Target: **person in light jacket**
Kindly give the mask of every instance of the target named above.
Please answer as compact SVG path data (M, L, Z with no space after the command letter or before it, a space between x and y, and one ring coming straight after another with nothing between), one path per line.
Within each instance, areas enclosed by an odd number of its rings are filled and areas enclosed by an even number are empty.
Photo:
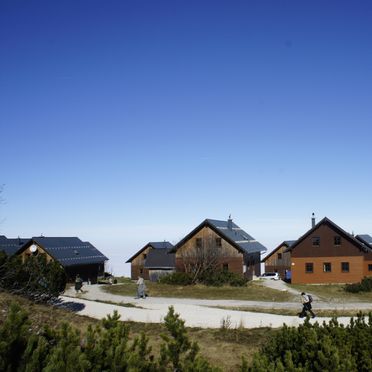
M311 314L312 318L315 318L315 315L313 311L312 312L312 307L309 295L308 295L304 292L302 292L301 295L301 302L303 306L301 313L299 315L301 318L306 316L307 312L308 312Z
M137 282L136 281L137 287L137 298L141 298L145 299L146 298L145 293L145 289L146 289L145 285L144 280L141 276L139 276Z

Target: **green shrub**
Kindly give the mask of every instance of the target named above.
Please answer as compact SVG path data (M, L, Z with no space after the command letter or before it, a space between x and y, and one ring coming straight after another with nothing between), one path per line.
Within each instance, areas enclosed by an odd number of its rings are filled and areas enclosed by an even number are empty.
M238 274L231 272L225 271L219 270L221 271L207 271L199 278L199 282L206 285L213 286L231 285L232 286L243 286L247 283L247 279Z
M163 284L180 285L188 285L192 284L193 280L192 275L184 272L174 272L174 273L167 275L161 276L158 281Z
M360 283L348 284L344 286L345 291L353 293L364 292L368 292L372 291L372 277L364 277Z
M362 314L358 315L357 319L352 319L349 325L345 326L339 324L335 318L327 324L319 325L318 323L312 324L307 320L297 328L285 326L273 335L254 357L251 367L244 361L241 367L241 371L259 372L264 371L323 371L366 372L372 370L372 356L371 352L372 342L372 312L367 322Z
M219 370L209 365L207 361L200 357L198 344L189 340L184 323L174 311L172 306L164 319L167 333L162 336L164 342L160 345L160 352L156 357L148 345L148 338L143 334L131 341L129 337L130 331L128 325L120 321L120 317L115 311L112 316L108 316L94 327L90 326L84 335L64 322L55 329L46 327L36 332L28 319L27 313L20 306L11 304L6 320L0 324L0 371L33 372L37 371L52 372L66 372L70 371L85 372L116 371L141 371L152 372L159 371L210 372Z

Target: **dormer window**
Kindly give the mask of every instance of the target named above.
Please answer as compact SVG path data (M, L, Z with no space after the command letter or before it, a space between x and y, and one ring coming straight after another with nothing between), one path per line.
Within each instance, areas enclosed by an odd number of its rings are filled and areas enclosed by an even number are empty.
M334 245L337 246L341 245L341 237L339 236L335 236L334 239Z
M313 237L312 240L312 245L315 246L320 246L320 237Z

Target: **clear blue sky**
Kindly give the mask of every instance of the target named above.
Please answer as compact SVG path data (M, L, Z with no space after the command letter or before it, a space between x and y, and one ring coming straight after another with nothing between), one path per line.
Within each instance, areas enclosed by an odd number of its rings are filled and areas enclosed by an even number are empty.
M372 234L371 151L372 117L372 3L368 1L160 1L92 1L5 1L0 2L0 183L5 185L2 195L6 202L0 206L0 233L9 236L77 236L90 241L111 258L110 264L117 274L130 272L124 261L149 241L168 240L175 243L205 218L226 219L231 212L234 221L271 250L285 239L296 239L308 229L312 211L320 218L327 216L349 232Z

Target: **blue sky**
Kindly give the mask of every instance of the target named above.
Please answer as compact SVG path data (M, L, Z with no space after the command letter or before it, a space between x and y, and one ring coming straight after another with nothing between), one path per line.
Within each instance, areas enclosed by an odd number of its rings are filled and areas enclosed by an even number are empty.
M175 243L205 218L226 219L231 212L234 221L271 250L285 239L296 239L308 229L312 211L319 219L326 216L349 232L372 234L371 182L372 86L372 3L365 1L182 1L9 1L0 2L0 184L4 184L3 197L6 201L0 207L0 233L9 236L77 236L90 241L111 258L110 266L116 274L129 273L125 260L149 241L168 240Z

